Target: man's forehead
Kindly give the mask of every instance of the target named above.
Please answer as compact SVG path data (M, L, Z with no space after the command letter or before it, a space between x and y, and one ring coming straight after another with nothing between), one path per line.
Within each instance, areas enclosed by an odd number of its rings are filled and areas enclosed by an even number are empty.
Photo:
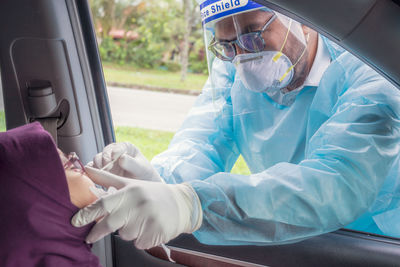
M267 20L273 16L273 13L259 10L254 10L256 11L252 11L238 14L234 16L230 16L223 19L217 22L215 28L216 39L221 40L232 40L236 38L237 30L240 32L244 31L249 28L259 29L265 24ZM240 27L238 29L234 28L236 23L236 27Z

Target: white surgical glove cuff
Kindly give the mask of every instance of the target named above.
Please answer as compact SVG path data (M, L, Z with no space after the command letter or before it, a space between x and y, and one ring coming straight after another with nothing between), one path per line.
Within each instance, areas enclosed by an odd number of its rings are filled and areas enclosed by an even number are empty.
M180 184L174 185L173 189L178 189L180 192L175 195L177 199L177 203L180 211L182 214L180 222L184 222L188 225L183 225L181 229L183 229L182 233L191 233L199 229L202 223L203 216L200 199L194 189L187 183ZM191 218L188 222L186 218Z

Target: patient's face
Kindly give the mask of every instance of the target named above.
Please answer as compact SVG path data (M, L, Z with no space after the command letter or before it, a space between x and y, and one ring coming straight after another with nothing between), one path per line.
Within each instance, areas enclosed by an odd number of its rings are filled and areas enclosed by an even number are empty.
M89 188L95 186L88 176L82 171L72 166L67 165L65 168L65 172L69 189L70 197L72 203L79 208L82 208L94 202L97 198ZM68 161L68 159L64 153L58 148L58 152L64 167Z

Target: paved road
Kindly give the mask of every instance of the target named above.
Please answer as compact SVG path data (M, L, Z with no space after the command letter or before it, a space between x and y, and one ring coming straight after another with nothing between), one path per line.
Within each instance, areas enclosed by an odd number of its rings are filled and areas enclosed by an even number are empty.
M128 89L116 87L108 87L108 93L110 101L111 109L114 125L129 126L150 129L170 131L175 132L180 126L189 110L194 103L196 97L194 96L156 92L142 90ZM0 111L4 109L3 106L2 91L0 87Z
M121 125L151 129L170 131L175 131L179 128L185 117L185 116L194 103L196 97L194 96L148 91L142 90L128 89L108 86L108 92L113 120L115 126Z

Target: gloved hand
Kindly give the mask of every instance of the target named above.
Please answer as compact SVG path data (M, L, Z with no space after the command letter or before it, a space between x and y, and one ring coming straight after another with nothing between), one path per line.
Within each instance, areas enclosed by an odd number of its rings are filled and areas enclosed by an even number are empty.
M90 178L97 184L107 187L114 187L119 190L113 193L103 196L95 202L76 213L72 219L72 225L78 227L86 225L94 221L99 218L101 218L93 228L86 238L87 243L94 243L106 235L118 230L122 239L127 240L133 240L137 248L142 249L150 248L165 243L183 233L192 233L201 226L202 218L201 204L197 195L191 186L186 184L173 184L157 183L133 179L124 178L95 168L87 167L86 171Z
M119 176L136 179L143 180L160 182L164 182L164 181L150 163L143 155L136 146L132 144L127 142L121 143L113 143L109 145L104 148L103 152L97 154L94 158L92 163L87 165L99 169L105 167L104 170Z

